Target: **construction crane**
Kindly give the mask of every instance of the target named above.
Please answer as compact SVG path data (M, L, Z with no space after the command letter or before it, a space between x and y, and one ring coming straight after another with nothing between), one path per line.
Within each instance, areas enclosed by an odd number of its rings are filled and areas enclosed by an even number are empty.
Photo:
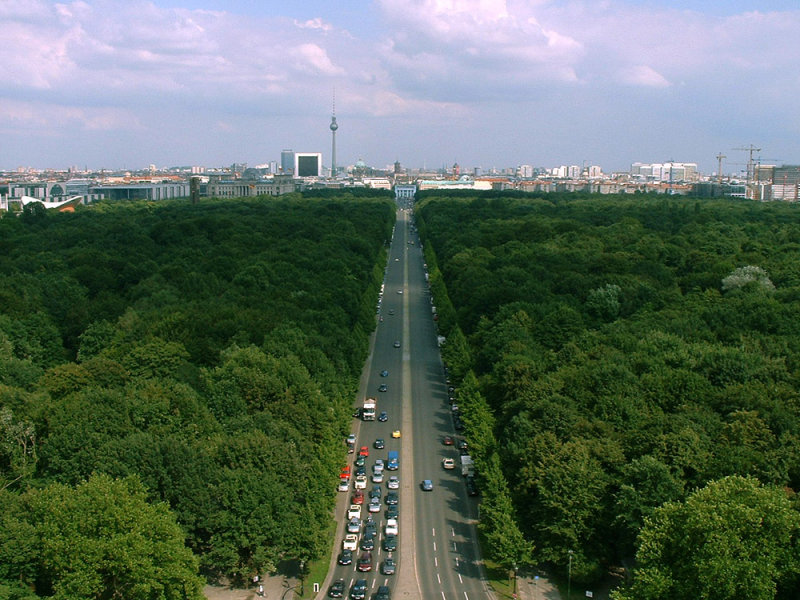
M727 156L722 154L723 153L717 153L719 154L715 157L718 161L718 174L717 178L718 180L718 184L721 185L722 183L722 163L723 159L727 158Z
M754 163L753 158L753 154L756 152L760 152L762 148L757 148L752 144L746 147L742 147L734 148L734 150L744 151L749 152L749 157L747 165L747 177L746 181L748 186L749 186L752 180Z

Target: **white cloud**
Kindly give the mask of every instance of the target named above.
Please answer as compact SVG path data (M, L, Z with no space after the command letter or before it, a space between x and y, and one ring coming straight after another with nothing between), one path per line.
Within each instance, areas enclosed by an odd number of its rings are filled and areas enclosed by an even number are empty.
M668 80L651 67L644 65L637 65L620 71L620 80L628 85L651 87L668 87L670 84Z

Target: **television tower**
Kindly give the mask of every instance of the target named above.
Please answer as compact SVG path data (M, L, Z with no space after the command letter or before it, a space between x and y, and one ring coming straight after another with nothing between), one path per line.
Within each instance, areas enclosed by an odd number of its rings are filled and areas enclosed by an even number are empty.
M329 126L332 133L332 147L331 162L332 160L331 169L331 178L335 180L337 172L336 163L336 133L338 126L336 119L335 112L335 90L334 92L333 104L331 122Z

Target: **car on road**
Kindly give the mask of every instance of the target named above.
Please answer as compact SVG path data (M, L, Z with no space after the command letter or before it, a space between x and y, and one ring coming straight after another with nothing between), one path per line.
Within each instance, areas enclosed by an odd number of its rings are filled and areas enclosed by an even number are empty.
M383 551L388 552L393 552L397 550L397 535L391 534L393 535L388 535L384 537L382 545Z
M377 458L373 466L373 472L382 472L384 469L384 463L383 459Z
M373 483L382 483L384 479L384 476L382 471L378 471L373 473L371 479Z
M474 477L468 476L465 481L467 491L468 495L473 496L479 496L479 490L475 482Z
M387 415L386 411L383 411L379 414L378 419L379 422L384 422L388 421L388 413Z
M395 314L395 310L394 309L390 309L389 311L389 315L393 315Z
M370 552L364 552L359 558L357 562L357 570L361 572L367 572L372 570L372 556Z
M399 518L399 511L397 505L389 505L385 511L385 515L387 519L391 518L395 518L395 519Z
M363 551L372 551L375 546L375 540L374 535L370 537L362 537L360 545L360 549Z
M393 436L391 437L396 439L401 437L401 432L398 428L398 430L393 430L391 435Z
M393 558L387 556L384 560L381 566L381 573L384 575L394 575L396 571L396 564Z
M376 439L374 443L374 448L377 449L384 449L385 447L385 442L383 438L376 438Z
M394 475L390 476L387 482L387 487L388 489L393 490L399 489L399 480L398 476Z
M433 489L433 484L432 480L427 479L422 481L421 486L422 490L425 491L432 491Z
M337 561L339 565L346 566L352 564L352 559L353 555L352 550L346 549L339 554Z
M397 292L397 294L401 295L403 294L403 290L402 289L398 289Z
M386 384L380 384L378 388L378 391L381 392L387 392L388 390L388 385Z
M399 340L395 340L394 345L393 343L394 348L400 348L401 346L401 344Z
M453 437L449 436L444 436L442 441L444 445L449 446L450 446L454 445L454 441Z
M372 600L391 600L390 591L390 587L384 585L379 586L377 591Z
M399 500L398 494L394 491L390 491L387 495L385 500L387 505L394 505L398 504Z
M361 507L357 504L351 504L348 509L347 514L347 519L360 518L361 514Z
M344 593L345 588L345 584L344 579L336 579L330 586L328 592L328 597L333 598L342 598Z
M380 512L381 508L380 498L372 498L368 506L368 513L375 513Z
M369 448L366 446L361 446L359 450L359 456L368 457L369 455Z
M460 439L457 445L459 450L464 450L468 449L468 444L466 440L462 439Z
M380 372L380 376L383 377L387 377L389 374L388 370L383 370Z
M367 479L365 475L356 475L354 482L354 489L365 489L367 484Z
M376 498L380 499L382 495L382 490L380 485L376 484L374 484L369 494L371 499Z
M358 536L355 534L345 534L343 541L343 550L357 551L358 546Z
M367 579L358 579L352 586L350 590L349 596L350 600L364 600L366 596L367 586Z
M451 470L455 468L455 460L452 458L443 458L442 461L442 465L444 469Z
M359 455L354 462L355 467L361 467L365 466L366 462L366 458L364 456L360 455Z
M364 503L364 495L362 490L355 490L351 498L351 505L360 505Z
M366 476L366 467L364 466L358 466L355 472L355 476L357 477L362 476Z
M398 523L397 519L387 519L385 527L385 535L396 535L399 533L398 528Z
M359 533L361 526L361 522L360 518L352 518L348 521L347 528L347 532L355 534Z

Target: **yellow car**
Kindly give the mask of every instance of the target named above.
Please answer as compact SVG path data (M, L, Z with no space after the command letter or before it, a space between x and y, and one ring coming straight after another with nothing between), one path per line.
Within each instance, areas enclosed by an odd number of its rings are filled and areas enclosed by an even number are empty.
M400 430L394 430L392 433L392 438L399 438L401 437L401 433Z

